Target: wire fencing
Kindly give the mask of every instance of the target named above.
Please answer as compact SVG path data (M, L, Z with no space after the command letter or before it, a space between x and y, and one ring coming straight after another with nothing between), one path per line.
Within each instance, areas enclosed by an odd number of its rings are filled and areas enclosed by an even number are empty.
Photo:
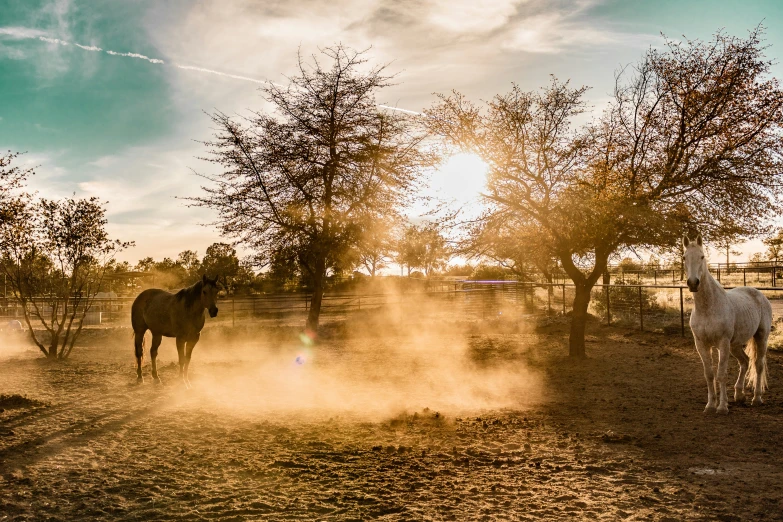
M413 292L333 293L324 295L321 312L325 318L338 318L365 311L372 311L419 320L485 320L498 319L522 321L536 317L571 315L575 293L575 285L567 283L538 283L507 281L458 281ZM592 291L588 312L606 324L676 335L686 335L693 304L693 295L684 286L624 283L618 281L609 285L596 285ZM209 321L233 326L255 322L277 324L289 322L301 323L310 311L311 294L269 294L246 296L228 296L219 300L219 316ZM85 318L85 326L130 326L132 297L95 299ZM775 317L783 314L783 287L760 287L761 291L770 299ZM24 322L21 308L10 301L1 303L0 318L4 325L13 320Z

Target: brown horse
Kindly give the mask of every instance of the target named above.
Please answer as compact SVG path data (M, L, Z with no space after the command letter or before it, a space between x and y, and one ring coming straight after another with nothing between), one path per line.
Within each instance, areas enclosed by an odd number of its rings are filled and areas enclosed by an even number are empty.
M175 337L179 361L179 375L186 387L190 387L188 376L188 368L193 349L198 341L205 322L204 309L208 310L210 317L216 317L218 310L216 303L218 291L217 277L213 280L204 275L202 280L187 288L181 289L175 294L159 289L148 289L139 294L132 306L131 320L134 333L135 352L137 363L137 382L143 382L142 369L144 334L149 329L153 335L150 351L153 381L157 384L161 382L157 372L156 361L158 349L163 337Z

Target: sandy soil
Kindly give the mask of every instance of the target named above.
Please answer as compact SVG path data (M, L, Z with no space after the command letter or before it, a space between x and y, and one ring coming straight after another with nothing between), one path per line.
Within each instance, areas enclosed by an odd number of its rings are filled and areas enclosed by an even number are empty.
M177 384L173 342L167 339L161 348L164 386L136 385L129 330L93 331L68 363L47 363L31 350L0 349L0 459L0 520L295 520L511 520L588 518L606 520L783 520L783 358L778 351L769 356L771 389L762 408L731 406L730 416L702 415L706 394L700 363L690 340L592 325L589 332L588 361L568 361L565 325L556 323L520 331L502 324L494 331L454 323L433 331L410 325L390 331L359 323L326 328L326 337L313 347L297 339L293 331L207 330L195 352L191 371L192 391Z

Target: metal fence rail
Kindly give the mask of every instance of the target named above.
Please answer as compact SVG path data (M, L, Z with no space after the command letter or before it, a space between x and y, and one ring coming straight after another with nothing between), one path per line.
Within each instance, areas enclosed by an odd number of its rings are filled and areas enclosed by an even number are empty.
M535 317L571 314L575 292L575 285L567 283L536 283L509 281L460 281L416 292L359 293L325 294L322 303L322 314L328 317L374 310L420 319L458 319L485 320L489 319L524 320ZM677 285L625 284L598 285L593 288L589 312L607 324L685 336L694 298L686 287ZM302 293L246 296L229 296L218 301L220 312L215 321L233 325L258 321L278 321L288 318L300 322L309 312L311 294ZM95 299L84 324L129 326L132 297ZM783 314L783 287L759 287L770 300L776 316ZM0 306L0 328L10 320L21 320L23 314L18 305L8 301Z

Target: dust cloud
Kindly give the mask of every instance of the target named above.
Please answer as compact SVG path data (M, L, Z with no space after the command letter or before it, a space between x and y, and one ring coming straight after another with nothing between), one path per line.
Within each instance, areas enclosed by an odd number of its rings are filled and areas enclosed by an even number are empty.
M450 414L523 407L540 400L541 378L524 363L525 346L520 345L519 336L476 334L476 322L444 317L439 303L418 303L414 308L407 303L325 321L322 338L315 342L294 327L271 334L262 328L247 327L241 336L227 328L206 328L193 356L190 372L193 389L187 392L198 397L199 407L227 409L239 414L290 413L301 415L357 415L370 421L427 409ZM159 359L175 381L175 352L164 344Z
M15 359L36 357L42 355L39 349L34 346L29 336L29 332L20 329L9 327L7 323L3 323L3 326L0 330L0 362L3 362Z

